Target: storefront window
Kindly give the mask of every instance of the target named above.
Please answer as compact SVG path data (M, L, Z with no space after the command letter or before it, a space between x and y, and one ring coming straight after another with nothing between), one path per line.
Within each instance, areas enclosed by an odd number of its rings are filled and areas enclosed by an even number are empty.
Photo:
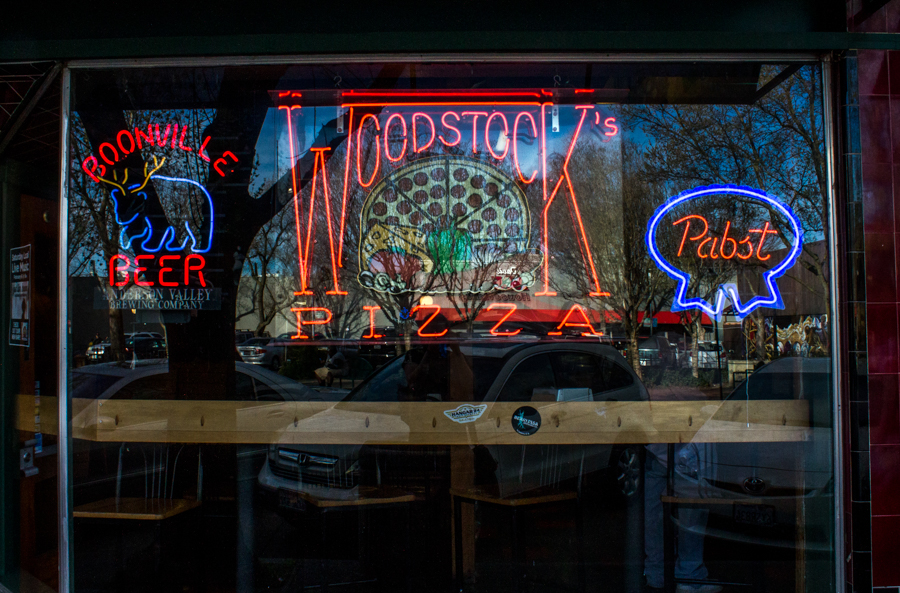
M610 590L660 589L818 591L834 587L830 228L821 71L816 63L396 63L74 70L72 80L68 199L74 567L75 591L166 587L187 590L415 589L558 590L604 581Z

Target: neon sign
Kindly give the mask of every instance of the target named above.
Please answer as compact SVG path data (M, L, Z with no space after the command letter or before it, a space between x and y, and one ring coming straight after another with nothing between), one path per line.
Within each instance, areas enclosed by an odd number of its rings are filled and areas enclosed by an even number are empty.
M546 335L550 337L562 336L564 328L575 328L583 330L579 332L582 337L601 337L605 334L595 330L591 321L589 312L576 302L565 312L553 331L548 331ZM449 333L449 328L445 327L441 330L431 324L442 314L442 307L434 304L419 304L412 307L405 315L400 316L404 319L418 319L419 325L417 331L418 337L431 338L443 337ZM303 331L303 326L326 325L333 319L333 311L324 307L296 307L291 309L296 315L296 325L297 333L290 339L310 339ZM522 331L521 327L513 330L501 329L518 312L518 306L514 303L492 303L484 312L504 311L489 331L490 335L497 337L509 337L516 336ZM362 308L368 313L368 332L360 338L366 340L385 338L376 332L375 313L382 307L365 304Z
M183 286L189 286L192 272L196 272L200 285L206 288L206 282L203 275L203 270L206 264L205 258L198 254L190 254L182 259L182 255L165 255L158 258L158 262L155 255L137 255L133 261L123 254L112 255L108 263L109 277L109 286L114 287L126 286L131 278L136 286L151 287L158 285L164 287L180 287L179 280L183 278ZM143 266L144 262L157 262L158 266L157 281L147 280L147 272L157 266L147 264Z
M691 214L673 222L673 227L684 223L685 227L676 257L682 257L686 241L695 242L700 241L696 245L696 256L702 259L731 259L736 257L745 261L754 258L759 261L766 261L770 259L770 255L762 256L762 249L769 234L776 235L777 231L770 228L770 224L767 220L761 229L749 229L746 236L739 241L728 235L733 221L727 221L724 232L720 238L709 233L709 224L706 218L700 215ZM697 221L703 225L703 230L693 236L689 237L692 221ZM759 240L755 247L753 243L753 234L759 234ZM744 250L739 249L740 245L746 246Z
M310 339L303 331L303 326L327 325L333 319L333 314L330 309L323 307L294 307L290 310L296 314L296 322L297 333L291 336L291 339ZM313 318L304 318L303 314L313 314ZM302 294L294 292L295 296Z
M123 255L113 255L108 262L109 287L121 288L131 282L139 288L189 286L195 278L203 288L207 285L203 273L206 261L202 254L210 253L215 227L215 210L211 194L202 184L192 179L161 174L167 159L152 155L152 163L145 162L141 178L129 180L130 170L118 171L112 168L129 154L146 148L176 149L199 156L203 161L212 162L212 170L224 177L234 169L227 169L238 162L238 158L228 150L214 161L205 151L211 137L206 137L198 148L185 143L189 129L187 125L168 124L161 133L159 124L150 123L147 127L121 130L116 134L116 142L102 142L96 151L99 158L92 154L82 161L82 169L95 183L110 186L109 195L112 201L114 218L119 228L118 243L123 250L139 252L133 258ZM196 196L197 210L189 218L202 221L199 228L191 226L188 219L160 228L156 221L160 218L148 212L148 185L153 181L151 188L178 196Z
M658 267L678 283L673 301L672 311L698 309L721 320L726 300L731 300L735 317L743 318L756 308L763 307L783 309L784 305L776 280L785 274L795 263L802 249L803 231L801 223L792 210L778 199L760 190L744 186L724 185L695 188L672 197L657 209L648 223L646 242L648 253ZM679 268L679 260L689 256L705 260L745 260L759 264L771 260L771 255L762 253L768 236L778 234L768 220L750 229L741 238L739 233L732 236L732 220L726 221L724 232L719 235L711 232L708 218L698 214L688 214L671 223L671 227L681 231L677 250L671 262L662 255L658 243L658 234L666 215L683 209L689 202L716 196L736 196L751 203L755 201L767 211L777 211L788 222L792 235L788 252L784 259L762 273L762 282L769 294L752 297L745 302L734 284L723 284L717 287L713 303L698 297L688 297L691 274Z
M131 153L144 148L144 144L164 149L175 149L187 152L194 152L206 162L213 162L213 168L222 178L228 173L221 168L230 162L237 163L239 159L229 150L213 161L205 150L212 137L207 136L196 150L185 143L188 126L182 125L179 132L179 123L167 124L162 134L160 134L160 124L148 123L146 133L141 127L120 130L116 136L116 143L102 142L96 151L100 158L92 154L85 158L81 166L85 173L96 183L100 183L100 177L106 176L107 166L113 166Z
M595 104L574 105L577 117L559 174L548 169L548 122L556 91L341 91L340 118L348 117L343 164L343 184L339 209L330 207L329 176L325 174L326 148L311 148L315 154L311 182L302 188L298 178L299 142L294 128L304 104L317 105L314 93L283 91L271 93L287 127L297 237L301 293L310 296L310 271L316 242L310 239L317 208L326 208L328 252L332 261L330 294L343 295L337 268L343 267L344 232L352 184L369 194L363 206L360 251L360 284L390 294L417 291L428 293L455 292L485 293L497 290L526 290L534 281L542 280L536 296L555 296L550 287L550 238L548 219L554 204L571 212L574 235L590 278L590 296L609 296L602 288L569 167L574 151L583 144L584 131L593 125L592 133L606 143L621 132L615 117L604 116ZM542 199L540 245L531 249L530 215L524 189L539 181ZM479 271L494 266L506 266L511 258L526 255L527 262L514 262L521 275L508 284L485 281ZM447 276L452 266L466 262L450 286L444 278L434 283L435 276ZM574 89L583 93L578 100L591 100L592 89ZM467 186L467 180L486 180L482 186ZM438 159L452 159L451 166L439 167ZM465 179L454 179L455 170L465 171Z
M530 247L530 215L527 199L518 185L498 167L463 156L431 156L399 168L382 178L367 197L362 208L361 223L363 236L359 250L359 282L364 286L380 292L396 294L413 291L430 293L453 292L486 293L495 290L525 290L534 280L542 260L541 253Z

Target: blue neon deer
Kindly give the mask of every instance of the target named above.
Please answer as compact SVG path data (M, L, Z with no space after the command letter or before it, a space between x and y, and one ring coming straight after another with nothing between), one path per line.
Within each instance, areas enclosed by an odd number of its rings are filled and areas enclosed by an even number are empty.
M214 213L212 199L207 190L199 183L190 179L171 177L156 174L164 165L166 158L158 159L154 155L152 170L149 163L144 164L144 177L142 182L128 185L128 172L127 168L121 181L114 170L112 181L99 176L99 180L114 187L109 191L114 204L116 221L120 227L119 241L121 248L130 249L136 241L143 252L152 253L161 251L178 252L183 251L186 247L196 254L209 252L214 228ZM203 220L208 221L208 230L195 233L186 219L183 223L183 230L179 234L179 229L169 224L160 234L145 212L148 198L145 189L151 179L156 180L154 185L158 190L163 190L167 184L175 184L174 190L180 198L183 191L190 192L194 187L200 190L202 196L200 213Z

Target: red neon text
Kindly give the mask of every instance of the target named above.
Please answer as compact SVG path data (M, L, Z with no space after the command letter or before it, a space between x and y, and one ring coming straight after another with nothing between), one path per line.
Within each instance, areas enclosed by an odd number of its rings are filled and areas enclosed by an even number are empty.
M502 162L507 158L512 143L513 162L520 178L525 183L533 182L538 173L535 169L527 179L521 171L518 142L520 129L526 132L530 123L531 133L529 137L537 138L538 134L537 122L534 114L527 111L516 113L511 130L509 117L504 112L468 111L444 111L440 118L440 130L433 116L423 111L410 113L392 113L382 122L377 115L370 113L363 114L357 123L351 114L350 128L356 127L356 136L351 139L355 142L357 179L362 187L369 188L378 176L382 155L389 163L400 163L406 155L421 153L434 146L436 140L447 147L457 146L465 139L471 141L472 152L486 151L496 160ZM365 134L371 134L374 140L366 145L374 154L374 166L370 177L365 180L363 142ZM491 142L491 132L505 136L503 143ZM463 133L461 123L472 124L471 134ZM495 150L495 145L504 147L500 153ZM479 147L479 139L483 140L485 147ZM287 105L279 108L289 111ZM289 109L300 109L297 105Z
M99 145L96 156L92 154L85 158L81 165L86 174L96 183L101 183L99 178L106 175L106 165L112 166L132 153L147 146L154 146L188 152L196 152L206 163L212 160L206 152L206 147L210 140L210 135L204 138L200 147L195 149L185 143L189 127L176 124L167 123L161 134L159 123L148 123L145 129L141 127L120 130L115 137L115 142L104 142ZM218 174L224 177L230 171L224 171L222 167L230 163L238 163L238 157L231 152L227 151L214 161L214 168Z
M594 288L589 296L610 296L608 292L601 291L598 276L582 219L575 190L568 170L568 166L588 112L594 106L577 106L576 109L581 109L581 117L572 137L562 168L562 173L552 191L548 196L546 192L547 175L545 170L544 181L544 194L545 204L542 214L542 239L545 254L550 254L548 225L549 219L549 210L564 182L568 190L564 192L569 198L571 210L574 215L573 225L578 234L582 256L585 266L590 273ZM555 296L556 292L550 290L549 273L550 258L545 256L543 264L543 274L544 286L542 291L536 293L537 296ZM546 150L542 149L542 157L546 160ZM541 136L543 142L546 134Z
M375 312L382 308L379 306L373 306L367 305L362 308L368 312L369 316L369 333L362 336L363 339L379 339L385 336L376 333L375 322Z
M296 314L297 324L297 334L291 336L291 339L308 339L310 337L303 333L302 326L307 325L311 326L316 325L327 325L332 319L333 315L330 309L322 307L295 307L290 310ZM312 313L316 316L312 319L303 319L303 313ZM324 313L325 315L320 318L316 313ZM293 293L299 295L302 293Z
M769 260L771 256L767 254L763 256L762 249L768 235L778 234L770 228L769 222L765 222L763 229L749 229L746 235L739 240L731 236L731 221L727 221L721 237L712 235L709 231L709 223L705 217L698 215L687 215L672 223L674 227L684 223L684 230L676 256L681 257L688 241L696 245L696 255L702 259L724 259L729 260L735 257L743 260L747 260L754 256L761 261ZM754 246L754 233L759 235L758 243ZM690 234L693 221L695 234Z
M433 311L432 315L426 319L422 325L418 328L417 332L420 337L440 337L445 335L449 331L446 328L442 331L437 333L424 331L428 326L440 313L442 307L435 305L415 305L410 311L410 319L420 310L428 310Z
M548 332L548 336L554 336L561 335L563 327L573 327L586 328L590 330L589 332L582 332L582 336L598 336L604 334L596 332L591 324L587 314L580 305L575 303L568 311L554 332ZM577 313L576 317L580 316L583 322L570 321L571 316Z
M414 153L418 153L428 149L433 145L436 137L436 128L433 120L428 114L417 112L412 115L413 151ZM420 147L418 145L418 130L416 121L418 117L426 120L430 127L430 138L426 144Z
M133 261L124 255L116 254L109 259L109 286L114 287L123 287L131 281L137 286L150 287L157 285L165 287L190 286L191 273L195 272L201 286L206 287L203 271L206 263L204 256L197 254L190 254L183 258L179 255L166 255L158 258L158 265L153 265L157 260L157 255L137 255ZM155 271L157 281L148 280L148 274L151 270Z
M490 329L490 334L494 336L514 336L521 332L522 327L513 331L499 331L498 329L502 324L508 320L517 309L517 305L513 303L492 303L486 310L506 309L508 310L506 314L502 316L500 320Z
M619 127L616 123L616 117L608 117L603 120L603 125L609 130L604 132L604 135L608 137L612 137L617 135L619 131ZM595 112L595 124L599 126L601 117L600 112Z

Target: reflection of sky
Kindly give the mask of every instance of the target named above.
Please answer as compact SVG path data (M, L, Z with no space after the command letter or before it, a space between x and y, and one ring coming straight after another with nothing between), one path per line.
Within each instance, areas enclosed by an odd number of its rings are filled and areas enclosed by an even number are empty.
M290 158L289 136L287 127L285 110L270 107L264 120L256 145L256 161L248 190L251 196L258 197L271 187L280 177L288 174L291 165ZM310 149L321 128L336 117L336 107L307 107L299 110L292 110L291 117L294 127L295 156L298 160ZM323 116L323 112L328 112L328 117Z

